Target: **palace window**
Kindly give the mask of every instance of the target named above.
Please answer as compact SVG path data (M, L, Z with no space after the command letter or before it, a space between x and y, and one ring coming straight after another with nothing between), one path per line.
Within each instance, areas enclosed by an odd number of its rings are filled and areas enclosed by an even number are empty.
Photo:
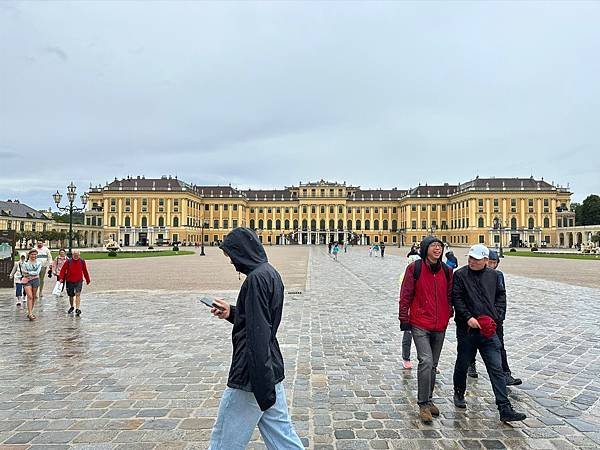
M173 216L173 227L178 227L179 225L179 219L176 215L174 218Z
M214 219L213 222L213 228L218 229L219 227L219 221L218 219Z
M110 221L110 226L112 227L116 227L116 218L113 216L111 216ZM21 231L23 231L23 223L21 223Z
M436 203L435 205L434 203L432 206L431 204L431 209L432 211L436 211L437 207Z
M223 206L223 210L226 211L228 211L228 204L224 204ZM225 226L224 228L226 228Z
M417 210L417 206L418 205L414 204L412 205L411 206L411 211L416 212Z
M550 226L550 221L548 217L544 218L543 224L544 228L549 228Z

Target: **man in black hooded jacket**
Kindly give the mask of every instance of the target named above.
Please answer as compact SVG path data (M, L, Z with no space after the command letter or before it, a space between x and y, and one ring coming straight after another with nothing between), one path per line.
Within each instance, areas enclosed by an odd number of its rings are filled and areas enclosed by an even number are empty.
M210 450L228 450L245 449L257 424L268 449L300 449L304 448L291 423L282 382L284 378L284 365L276 334L281 320L284 295L284 288L280 275L269 263L264 249L255 232L247 228L235 228L224 240L220 247L238 271L246 275L235 306L231 305L220 299L215 299L216 308L210 310L214 315L233 324L232 336L233 352L227 387L220 402L219 412L211 437Z

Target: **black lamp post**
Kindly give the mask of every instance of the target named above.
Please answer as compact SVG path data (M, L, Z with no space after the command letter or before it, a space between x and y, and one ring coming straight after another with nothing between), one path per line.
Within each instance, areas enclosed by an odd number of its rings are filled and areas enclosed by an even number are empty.
M502 222L500 219L496 218L493 220L494 229L498 230L499 234L499 257L503 258L502 238Z
M205 256L204 241L204 230L208 225L208 221L205 219L203 219L201 229L201 249L200 256Z
M60 194L58 190L53 196L54 201L59 211L69 212L69 247L67 255L71 258L72 254L73 228L73 212L83 212L88 201L89 197L87 193L85 193L80 196L82 207L75 207L74 203L76 196L76 186L71 182L67 189L68 206L63 207L59 206L62 198L62 194Z

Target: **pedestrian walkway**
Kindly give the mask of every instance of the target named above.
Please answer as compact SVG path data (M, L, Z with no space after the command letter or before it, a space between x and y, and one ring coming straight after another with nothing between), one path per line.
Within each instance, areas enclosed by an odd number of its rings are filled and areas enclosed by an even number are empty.
M287 295L279 337L286 364L286 386L294 423L307 449L535 448L540 449L600 448L600 378L600 335L597 302L600 290L507 275L509 311L506 326L506 343L513 373L526 381L521 388L511 388L511 401L531 417L524 422L506 426L499 421L487 375L469 381L467 411L457 410L451 402L455 342L453 325L449 326L434 398L442 414L430 427L416 420L416 370L402 370L400 354L401 338L397 317L398 278L406 258L391 253L384 258L369 258L366 248L352 247L334 262L323 247L311 247L307 264L306 287L293 286L296 293ZM12 291L0 291L0 449L206 449L230 362L230 324L211 317L206 307L197 301L202 285L193 292L162 290L119 291L119 285L109 292L84 293L81 318L67 317L68 300L44 297L37 312L38 321L30 324L12 302ZM209 291L235 301L236 290ZM250 448L265 448L257 435Z

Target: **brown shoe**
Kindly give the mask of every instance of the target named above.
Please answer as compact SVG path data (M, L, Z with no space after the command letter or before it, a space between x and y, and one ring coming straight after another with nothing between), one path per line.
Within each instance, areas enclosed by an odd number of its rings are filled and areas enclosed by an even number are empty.
M437 406L430 402L428 406L429 406L429 410L432 416L437 417L440 415L440 412Z
M424 424L431 424L433 419L432 414L428 405L420 405L419 418Z

